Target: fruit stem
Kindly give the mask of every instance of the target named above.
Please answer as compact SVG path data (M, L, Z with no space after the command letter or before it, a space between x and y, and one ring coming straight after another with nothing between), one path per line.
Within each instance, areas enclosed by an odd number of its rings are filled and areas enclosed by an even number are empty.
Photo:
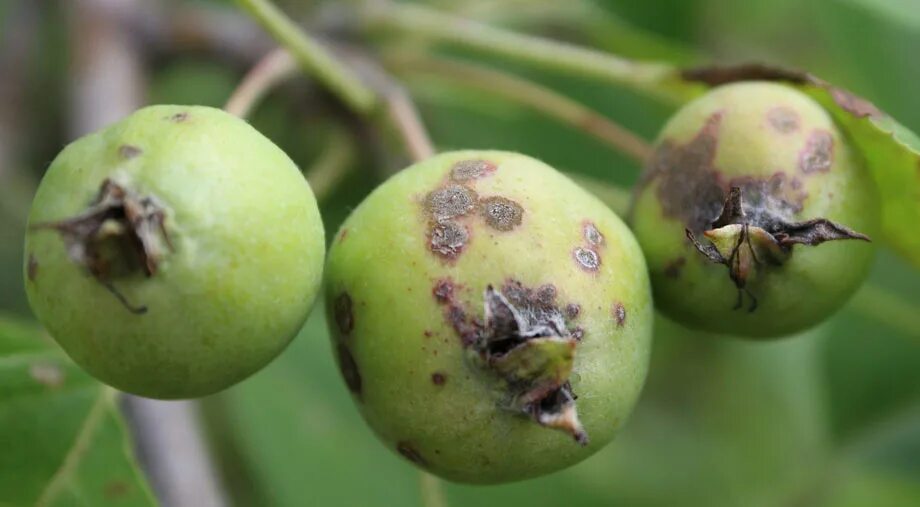
M610 54L563 42L512 32L441 12L435 9L419 5L393 2L389 0L375 0L367 3L363 9L365 29L372 31L397 30L447 44L530 64L546 69L595 79L651 93L668 102L683 103L695 93L682 80L678 71L668 64L655 62L633 61Z
M423 471L419 471L420 477L421 501L423 507L448 507L448 503L443 488L443 483L438 477Z
M269 0L237 0L238 4L274 38L290 51L292 55L308 74L313 76L344 102L349 108L362 115L371 111L376 103L376 97L372 90L365 86L351 71L330 55L322 44L309 36Z
M288 51L282 48L276 48L260 59L253 68L249 70L226 103L224 110L231 114L244 118L248 117L262 99L274 88L282 82L292 77L298 70L297 63Z
M418 54L404 54L392 56L386 60L394 67L409 72L421 72L445 80L450 84L477 88L545 114L586 133L609 145L643 165L652 152L649 143L629 130L590 108L538 83L481 65Z

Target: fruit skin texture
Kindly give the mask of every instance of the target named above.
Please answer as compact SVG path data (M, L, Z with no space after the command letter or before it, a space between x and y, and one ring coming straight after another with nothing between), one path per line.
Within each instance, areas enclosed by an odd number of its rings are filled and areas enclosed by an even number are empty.
M674 320L700 330L759 338L779 337L809 328L838 310L866 277L874 254L873 244L863 241L831 241L814 246L794 245L787 261L777 265L760 260L746 286L757 301L757 309L735 308L738 294L725 266L713 263L695 249L685 233L685 227L700 239L719 214L732 186L740 187L749 218L771 213L793 223L822 217L872 237L878 228L880 203L872 178L826 111L806 95L783 85L761 82L747 82L718 87L678 111L664 127L633 203L630 222L648 261L657 308Z
M153 398L171 399L203 396L228 387L262 368L281 352L302 326L318 291L324 258L324 233L314 195L296 166L281 150L245 122L219 110L207 107L158 105L143 108L119 122L69 144L52 163L42 181L33 202L25 245L26 294L36 315L62 347L82 367L102 381L124 391ZM164 227L173 248L165 250L155 274L147 278L139 269L110 279L113 286L130 304L146 306L146 314L133 313L83 267L70 260L61 235L45 226L79 215L93 202L107 179L143 196L151 196L165 213Z
M524 479L558 470L585 459L609 442L631 412L646 376L652 329L652 307L645 263L637 243L624 223L600 202L552 168L525 155L499 151L460 151L441 154L405 169L376 189L348 218L331 246L326 269L326 304L335 353L353 398L368 423L385 445L426 470L453 481L472 483L498 483ZM484 369L461 331L487 321L483 300L491 284L497 291L515 284L550 294L580 340L574 342L574 361L570 381L578 414L589 442L580 446L568 432L540 425L527 415L507 407L508 389L496 372L507 365L497 364L495 370ZM474 192L477 203L432 199L442 189L460 185ZM444 241L438 215L468 232L464 240ZM487 220L486 208L505 219ZM544 374L566 361L550 362ZM457 317L458 310L466 313L466 321ZM521 370L533 365L524 360Z

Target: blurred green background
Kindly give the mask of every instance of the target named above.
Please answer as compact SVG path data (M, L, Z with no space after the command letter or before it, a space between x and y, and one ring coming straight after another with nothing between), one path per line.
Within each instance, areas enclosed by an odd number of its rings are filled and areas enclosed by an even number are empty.
M622 435L596 456L572 468L547 477L504 486L479 487L445 484L446 499L451 506L627 505L632 506L920 506L920 274L891 253L881 252L867 287L835 318L803 335L768 343L753 343L693 333L659 318L650 375L642 400ZM914 131L920 130L920 59L920 3L916 0L598 0L594 3L510 0L431 0L428 4L492 24L565 40L638 59L662 59L682 64L758 60L806 69L869 98ZM321 308L317 308L304 330L281 357L253 378L202 402L205 429L226 489L236 505L421 506L419 472L378 443L359 417L333 364ZM106 104L81 104L81 86L113 86L117 69L92 77L92 39L107 33L102 20L86 18L82 3L102 10L121 2L2 0L0 4L0 283L0 314L23 322L31 319L22 288L22 236L31 194L52 157ZM135 78L124 84L140 103L183 103L222 106L244 73L272 44L257 27L224 1L128 1L112 18L116 26L127 26ZM438 148L497 148L523 151L562 169L626 187L635 181L639 170L630 160L584 134L533 111L454 81L400 72ZM283 85L251 117L252 124L280 145L302 168L311 168L333 136L345 130L356 142L348 174L320 203L330 239L350 209L387 174L408 160L390 131L357 120L302 78ZM533 79L586 104L651 140L674 107L615 87L516 66L454 51L452 55L494 64ZM374 45L350 31L334 1L279 2L291 16L313 27L332 19L328 35Z

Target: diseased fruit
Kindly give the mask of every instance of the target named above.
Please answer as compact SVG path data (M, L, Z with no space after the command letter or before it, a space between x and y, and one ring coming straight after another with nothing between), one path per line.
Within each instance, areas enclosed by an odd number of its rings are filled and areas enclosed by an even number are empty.
M803 93L783 85L761 82L746 82L719 87L681 109L672 117L660 135L633 204L631 223L648 261L657 307L676 321L702 330L754 337L781 337L817 324L841 307L866 277L875 249L868 239L878 228L879 202L873 179L825 110Z
M464 151L441 154L402 171L373 192L344 223L330 251L326 274L326 301L335 352L342 374L364 418L387 446L424 469L456 482L497 483L527 478L558 470L585 459L609 442L630 413L646 376L652 324L652 308L645 262L631 232L607 207L550 167L524 155L495 151Z
M181 398L201 396L223 389L260 369L280 352L301 327L318 292L324 256L324 234L314 196L294 163L276 146L243 121L217 109L186 106L152 106L140 110L116 124L71 143L55 158L41 183L32 206L25 246L26 291L34 313L71 357L95 377L121 390L153 398Z

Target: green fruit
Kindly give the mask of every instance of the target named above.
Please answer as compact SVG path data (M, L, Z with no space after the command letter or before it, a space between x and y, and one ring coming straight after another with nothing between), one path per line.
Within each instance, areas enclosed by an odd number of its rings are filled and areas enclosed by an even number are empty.
M547 165L523 155L494 151L464 151L441 154L402 171L373 192L344 223L330 251L326 279L326 300L334 348L344 377L363 416L386 446L428 471L457 482L498 483L527 478L558 470L583 460L607 444L623 424L636 401L646 375L652 328L652 307L645 263L637 243L625 225L603 204Z
M778 337L816 325L840 308L866 277L875 250L869 241L826 241L848 239L866 240L878 227L880 204L872 178L826 111L802 92L778 84L750 82L719 87L679 110L663 128L633 204L631 223L648 261L657 307L674 320L697 329L755 337Z
M318 291L324 256L324 234L315 198L295 164L276 146L243 121L217 109L188 106L152 106L140 110L116 124L71 143L56 157L43 179L32 206L25 246L26 292L35 314L69 355L92 375L121 390L153 398L181 398L201 396L223 389L259 370L281 352L303 324Z

